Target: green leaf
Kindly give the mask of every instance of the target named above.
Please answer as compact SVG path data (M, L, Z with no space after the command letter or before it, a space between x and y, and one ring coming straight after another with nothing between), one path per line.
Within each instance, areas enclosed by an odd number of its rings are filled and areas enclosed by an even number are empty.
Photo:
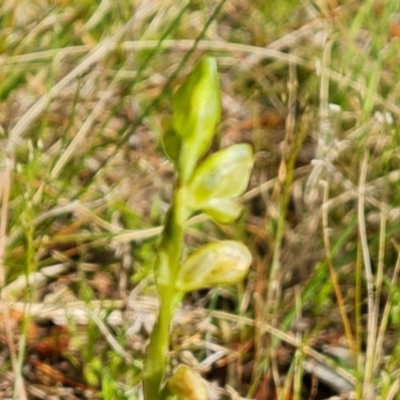
M183 182L186 182L192 174L196 164L201 157L209 149L215 130L220 118L220 95L216 59L209 57L203 57L197 64L192 72L176 92L173 97L173 109L172 126L177 135L182 138L182 143L179 160L179 171Z
M178 275L177 284L177 289L187 292L214 286L234 284L242 280L247 272L252 260L251 254L247 247L240 242L227 240L208 244L191 254L182 264Z
M171 118L163 118L162 125L163 132L162 141L162 146L165 154L174 164L177 168L179 161L179 157L181 146L181 141L182 141L181 137L176 134L172 127L172 123Z
M217 222L224 224L232 222L236 220L240 215L243 209L243 206L235 201L230 199L210 199L203 208L203 211L208 214L211 218Z
M189 189L193 198L192 200L198 209L206 208L211 199L232 199L241 195L245 190L248 184L253 163L253 152L252 147L248 144L238 144L226 148L206 158L196 169L189 185Z

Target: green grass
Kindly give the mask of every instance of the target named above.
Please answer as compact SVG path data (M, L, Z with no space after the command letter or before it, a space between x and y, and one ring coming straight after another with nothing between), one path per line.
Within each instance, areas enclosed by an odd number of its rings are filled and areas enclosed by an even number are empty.
M255 143L257 158L244 216L236 226L214 226L203 219L190 225L186 243L193 249L213 239L239 238L253 249L254 264L244 286L190 295L174 329L171 352L174 366L181 359L199 369L214 389L214 399L237 394L238 398L273 399L265 388L275 384L279 400L295 387L294 398L307 398L303 359L321 357L326 366L338 362L346 371L336 373L353 377L355 399L394 399L398 398L398 282L399 223L400 99L399 38L393 35L398 2L382 1L314 2L225 1L218 11L213 1L27 1L5 0L0 7L0 279L2 298L16 308L24 304L43 305L40 311L22 313L33 321L71 310L63 320L71 333L71 345L63 352L84 385L89 388L82 397L111 399L138 398L143 351L156 308L152 272L155 244L171 197L172 167L163 157L159 141L162 117L170 112L170 95L202 54L207 51L218 59L223 97L223 118L219 131L222 145L244 140ZM1 349L10 349L1 367L2 381L8 381L15 399L35 398L34 389L43 379L28 373L32 348L27 329L21 338L12 332L15 340L29 343L20 354L3 332L9 316L4 311L0 325ZM353 349L350 367L325 355L323 346L338 340ZM302 132L314 138L316 153L307 138L300 153L311 154L306 161L292 163ZM263 120L266 110L272 110L286 123L286 136ZM80 318L79 309L98 313L98 319ZM56 368L59 361L41 356L41 361ZM328 331L332 336L320 345L315 344ZM290 356L285 365L281 352L288 350ZM317 398L325 398L321 383ZM47 386L57 388L57 379Z

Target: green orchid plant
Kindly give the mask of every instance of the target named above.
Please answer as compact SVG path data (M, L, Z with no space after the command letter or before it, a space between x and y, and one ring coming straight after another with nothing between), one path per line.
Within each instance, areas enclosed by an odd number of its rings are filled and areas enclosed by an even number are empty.
M155 279L160 301L159 313L151 334L146 356L143 374L144 400L207 400L207 392L201 379L195 372L185 365L180 365L168 380L166 376L170 331L173 315L186 293L200 289L223 285L235 284L244 278L252 261L250 251L240 242L228 240L207 244L183 259L184 233L184 224L194 212L203 211L219 224L232 222L239 217L243 207L234 200L246 190L253 164L253 150L249 144L236 144L205 157L205 153L209 150L220 118L220 95L216 60L211 57L203 57L173 96L172 104L173 110L172 117L165 123L162 143L165 152L174 165L176 173L176 183L171 206L167 214L155 263Z

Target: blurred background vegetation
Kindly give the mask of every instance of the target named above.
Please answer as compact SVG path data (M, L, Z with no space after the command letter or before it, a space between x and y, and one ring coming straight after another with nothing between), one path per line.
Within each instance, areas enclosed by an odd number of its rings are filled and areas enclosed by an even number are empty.
M157 240L170 199L174 172L160 149L161 119L170 113L171 95L204 52L218 58L223 114L215 149L239 142L253 143L257 159L249 189L242 199L247 210L235 226L216 226L199 214L190 223L186 240L189 250L216 239L240 239L252 249L254 260L248 279L239 286L198 292L186 298L172 328L172 363L183 362L198 370L206 380L211 399L324 399L341 394L343 399L399 399L399 254L400 68L400 1L378 0L227 0L223 1L167 0L2 0L0 9L0 274L2 313L0 317L0 397L20 399L141 399L140 380L144 351L157 308L152 271Z

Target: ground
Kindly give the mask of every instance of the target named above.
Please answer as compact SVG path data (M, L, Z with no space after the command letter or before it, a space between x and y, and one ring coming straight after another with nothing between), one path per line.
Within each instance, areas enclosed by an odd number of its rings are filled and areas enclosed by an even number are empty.
M2 313L0 317L0 398L31 399L141 399L140 379L147 342L158 307L153 268L158 240L173 191L174 171L160 144L163 122L171 111L171 95L204 52L218 59L222 109L221 121L212 151L238 142L252 143L256 159L248 191L240 198L246 209L236 224L217 225L199 213L187 225L186 246L188 252L214 240L234 238L248 245L254 257L250 272L242 284L188 294L177 314L171 331L170 368L182 362L196 369L206 381L210 399L324 399L340 396L344 399L397 399L399 390L399 212L400 22L397 1L294 1L215 1L151 0L84 1L46 0L28 1L4 0L0 7L0 276Z

